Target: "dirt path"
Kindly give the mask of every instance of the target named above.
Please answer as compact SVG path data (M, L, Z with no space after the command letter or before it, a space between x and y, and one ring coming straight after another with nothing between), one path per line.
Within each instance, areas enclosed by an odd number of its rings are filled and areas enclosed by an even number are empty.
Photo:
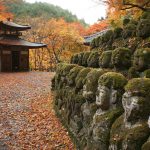
M29 73L16 73L0 74L0 150L73 150L74 148L72 143L65 130L55 115L52 104L53 100L50 88L51 86L51 79L54 74L52 73L31 72Z

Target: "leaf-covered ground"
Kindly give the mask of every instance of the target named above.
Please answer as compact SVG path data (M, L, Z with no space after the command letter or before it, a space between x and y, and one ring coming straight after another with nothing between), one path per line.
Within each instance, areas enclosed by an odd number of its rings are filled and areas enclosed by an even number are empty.
M0 150L71 150L75 149L68 135L66 130L62 127L61 123L55 115L53 108L53 99L50 87L51 87L51 79L54 74L52 73L32 72L27 73L6 73L0 74Z

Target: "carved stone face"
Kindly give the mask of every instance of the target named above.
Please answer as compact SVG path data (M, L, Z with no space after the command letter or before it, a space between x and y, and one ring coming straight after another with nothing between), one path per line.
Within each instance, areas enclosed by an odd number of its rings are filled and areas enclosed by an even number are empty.
M112 104L115 104L117 99L117 90L109 89L108 87L99 85L96 98L96 104L103 110L108 110Z
M145 66L145 62L143 57L141 56L134 56L134 59L133 64L136 68L138 70L142 70Z
M140 119L140 115L142 114L139 114L143 112L141 111L145 108L143 108L138 104L143 101L144 103L144 97L138 96L132 94L134 93L129 92L125 92L127 93L124 93L122 100L123 105L125 112L125 116L124 120L125 122L129 122L133 121L137 119Z

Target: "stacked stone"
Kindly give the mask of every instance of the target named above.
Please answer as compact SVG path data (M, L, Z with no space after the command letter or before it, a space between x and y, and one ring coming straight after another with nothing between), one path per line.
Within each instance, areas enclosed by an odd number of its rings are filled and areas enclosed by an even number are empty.
M150 35L149 21L146 22L148 15L143 16L139 22L139 23L132 20L125 19L123 23L125 28L116 28L113 32L109 31L102 37L100 37L92 42L92 48L96 43L96 46L102 49L98 51L83 52L75 55L71 58L71 64L62 63L58 64L55 77L52 81L52 87L55 92L55 109L58 115L74 138L79 149L88 150L150 150L150 80L150 48L148 42L150 43L149 39ZM123 47L116 47L116 41L123 37L125 41L131 41L133 44L125 43ZM133 46L136 38L144 38L135 46Z

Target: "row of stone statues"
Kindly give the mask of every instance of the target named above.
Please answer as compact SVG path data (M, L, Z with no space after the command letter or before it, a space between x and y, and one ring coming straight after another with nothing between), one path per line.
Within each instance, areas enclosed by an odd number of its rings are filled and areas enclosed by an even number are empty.
M116 48L118 49L106 51L100 52L101 51L97 52L87 52L76 54L72 57L71 62L72 64L76 64L87 67L101 68L114 69L114 70L126 72L126 74L124 74L130 78L143 76L150 77L150 48L144 48L138 49L132 54L130 49L124 48Z
M150 115L150 78L134 78L128 81L121 73L113 72L107 69L96 69L80 66L73 64L59 64L57 68L56 74L53 80L53 88L55 91L56 96L55 103L55 107L57 112L61 117L61 118L66 124L69 130L74 136L80 149L87 150L149 150L150 148L150 120L148 125L148 119Z

